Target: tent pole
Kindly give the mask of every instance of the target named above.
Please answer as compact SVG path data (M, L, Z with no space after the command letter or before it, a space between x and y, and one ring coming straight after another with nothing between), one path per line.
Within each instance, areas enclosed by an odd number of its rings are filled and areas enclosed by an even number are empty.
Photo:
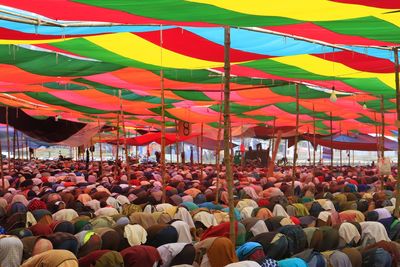
M5 189L5 180L3 170L3 161L2 146L2 142L0 139L0 175L2 183L2 188L4 192Z
M27 136L25 136L25 140L26 152L26 158L29 162L29 152L28 141Z
M380 152L380 157L382 158L382 162L384 160L385 140L385 126L384 101L384 97L385 96L381 95L380 100L381 119L381 131ZM380 178L381 180L381 190L384 190L384 177L382 174ZM376 137L377 139L378 137L378 132Z
M127 138L127 136L125 124L124 113L122 105L121 88L119 91L120 109L122 124L122 125L124 140L125 159L126 163L126 174L129 181L130 173L130 164L129 155L126 138Z
M384 101L384 97L385 96L381 95L381 157L384 158L385 150L385 114Z
M138 156L138 146L135 146L135 159L137 162L138 163L139 163ZM137 129L135 129L136 132L135 137L137 137L138 136Z
M241 143L244 147L244 142L243 127L243 121L241 124ZM241 154L241 165L243 169L245 165L245 161L244 154L245 153Z
M292 184L291 182L292 190L292 194L294 197L294 185L296 177L296 169L297 153L298 144L297 146L299 134L299 84L296 83L295 85L296 95L296 128L294 144L293 164L292 173Z
M276 156L278 152L279 148L279 146L281 139L282 135L282 131L280 129L277 134L277 138L273 148L271 159L270 163L269 161L268 164L268 169L267 167L268 172L267 173L268 177L274 176L273 175L275 164Z
M16 143L17 155L17 159L19 160L21 159L20 155L21 157L20 152L20 135L18 131L16 131Z
M230 26L224 26L224 115L223 113L224 121L224 158L226 170L226 175L228 191L229 210L230 228L230 238L235 247L236 241L235 225L234 208L234 203L233 192L234 188L233 179L231 157L230 152L230 136L231 138L230 129L230 69Z
M273 131L272 140L272 144L271 148L274 148L275 146L275 136L276 122L276 117L274 117L273 124Z
M9 117L8 106L6 106L6 126L7 142L7 150L8 162L7 160L8 164L8 168L9 172L11 170L10 167L10 146L9 129Z
M204 130L203 123L201 123L201 127L200 144L200 166L201 176L203 176L203 140ZM204 177L201 177L201 181L203 178Z
M16 146L16 130L17 129L13 128L13 170L15 170L15 162Z
M396 105L397 117L397 121L400 121L400 91L399 70L400 72L398 53L398 47L394 47L395 68L395 74L396 96ZM398 141L397 139L398 145L397 166L398 172L397 171L396 191L396 202L395 211L394 213L396 217L399 217L400 195L400 142L400 128L398 128L398 136L397 134Z
M162 187L163 185L162 191L163 195L162 202L165 203L166 201L166 176L165 155L165 148L166 142L165 129L166 125L165 114L165 102L164 81L163 60L163 29L161 24L160 26L160 77L161 97L161 114L162 118L161 127L161 160L160 158L161 167Z
M175 124L176 138L175 149L177 159L177 163L179 166L179 159L180 155L179 150L179 133L178 124L177 120L175 120Z
M377 155L378 160L380 157L380 140L379 136L378 138L379 134L377 119L376 112L374 112L374 118L376 123L375 124L375 129L376 141L377 149L376 148Z
M313 116L314 114L313 119L313 162L314 174L315 172L315 168L316 164L315 166L316 152L317 147L316 144L316 125L315 112L315 108L313 103Z
M330 112L330 128L331 134L330 138L331 150L331 168L333 168L333 159L334 155L333 150L333 127L332 112Z
M196 139L196 144L197 150L196 148L197 152L197 163L200 164L200 136L197 136Z
M120 145L119 141L120 135L119 136L120 120L120 114L118 111L117 116L117 145L115 161L114 179L115 180L116 180L118 173L118 169L119 151L119 145Z
M99 129L98 134L99 150L100 157L99 174L101 177L102 173L102 166L103 162L102 151L102 145L101 132L100 121L98 117L98 125Z
M310 142L307 142L308 156L308 164L311 165L311 153ZM309 136L309 129L308 127L307 135Z
M233 150L233 146L231 146L233 138L232 131L231 121L229 121L229 138L230 154L232 158L234 154ZM233 164L232 160L231 163Z
M339 153L340 159L340 166L342 166L342 149L340 149L339 151L340 155ZM339 124L339 130L340 136L342 134L341 121Z
M161 165L161 172L163 187L163 196L162 200L164 204L166 201L166 176L165 155L165 145L166 141L165 134L165 104L164 83L164 78L163 71L162 68L160 72L161 82L161 114L162 118L161 129L161 157L160 161Z
M220 95L219 118L218 125L217 138L218 144L217 142L216 159L216 172L217 176L216 185L216 196L215 202L218 203L219 199L219 191L220 179L219 175L220 171L220 162L221 138L221 134L222 128L221 130L222 120L222 110L223 102L222 104L224 89L223 91L224 79L222 75L221 78L221 86Z

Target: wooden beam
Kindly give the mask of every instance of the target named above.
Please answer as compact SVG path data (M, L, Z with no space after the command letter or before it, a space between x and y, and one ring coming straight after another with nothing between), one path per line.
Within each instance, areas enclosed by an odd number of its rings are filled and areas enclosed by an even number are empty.
M224 121L224 159L226 171L226 176L228 192L229 211L230 227L230 238L235 247L236 241L236 237L235 226L236 220L234 214L234 199L233 192L234 188L232 168L230 145L231 130L230 127L231 126L230 121L230 69L231 71L230 62L230 26L224 26L224 115L223 113Z
M297 146L299 134L299 86L296 82L295 88L296 92L296 130L294 144L293 164L292 169L292 184L291 182L292 190L292 194L294 197L294 184L296 177L296 165L297 157L298 150L297 152L298 144Z
M270 162L268 164L268 172L267 177L269 177L273 176L273 172L275 164L276 157L279 149L279 145L281 140L282 135L282 131L278 131L276 141L273 148L272 155Z
M394 48L395 70L395 75L396 97L396 105L397 117L397 121L400 121L400 88L399 73L400 69L399 65L398 48L398 47ZM395 217L399 217L400 195L400 142L400 128L398 128L397 143L398 141L397 162L397 167L398 173L397 171L396 190L396 204L394 213Z
M161 98L161 115L162 119L161 124L161 154L160 163L161 167L162 187L162 194L163 192L162 202L165 203L166 201L166 177L165 154L165 149L166 143L165 128L166 124L165 115L165 101L164 82L163 59L163 33L162 24L160 27L160 67L161 65L160 76Z
M330 136L331 152L331 168L333 168L333 159L334 155L333 148L333 127L332 112L330 112L330 130L331 136Z
M7 153L8 167L9 173L11 169L10 168L10 144L9 127L9 117L8 106L6 106L6 127L7 143Z

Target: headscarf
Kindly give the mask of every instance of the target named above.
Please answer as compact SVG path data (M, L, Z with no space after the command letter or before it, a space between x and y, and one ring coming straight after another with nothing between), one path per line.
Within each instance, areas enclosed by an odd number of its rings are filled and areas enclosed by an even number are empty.
M38 209L40 210L36 210L32 211L32 213L35 218L38 224L39 223L48 224L48 225L52 223L53 219L51 213L46 209Z
M16 194L18 195L14 195L10 204L14 204L14 203L18 202L22 203L25 207L27 207L29 203L25 196L21 194Z
M118 251L119 246L121 242L121 236L115 229L107 228L97 228L92 231L98 233L102 240L102 250L114 250Z
M76 218L80 216L78 214L75 210L71 209L62 209L53 214L53 219L59 221L71 221Z
M278 261L279 267L308 267L307 263L303 260L299 258L290 258L286 259Z
M45 252L44 252L34 256L27 260L21 267L55 267L53 266L62 267L78 267L78 261L74 254L69 251L65 250L50 250Z
M116 251L104 250L96 250L83 257L79 259L79 267L89 267L93 266L98 267L111 267L109 266L116 267L121 267L125 264L124 263L123 259L120 253Z
M341 224L339 228L339 235L347 244L351 244L352 240L353 241L357 244L361 238L361 236L359 232L356 227L353 224L345 222Z
M261 265L254 261L239 261L241 262L232 263L225 266L226 267L261 267ZM270 267L269 265L268 267Z
M20 266L23 254L23 244L19 238L13 236L1 235L0 238L0 266L11 267L16 267Z
M231 240L225 237L218 237L220 238L216 238L210 247L207 251L207 255L211 266L224 266L238 261L234 248L234 246L231 241Z
M47 239L36 236L31 236L29 237L25 237L21 239L21 240L23 244L23 259L25 260L33 256L49 250L53 249L52 243Z
M85 194L80 194L77 199L79 201L83 204L85 205L90 201L93 199L89 196L91 195Z
M178 239L178 233L176 229L173 226L165 224L159 224L149 227L147 230L148 235L146 245L157 247L158 247L165 244L172 243L176 243Z
M157 222L155 218L154 218L152 214L148 214L143 212L139 212L135 213L132 213L129 217L130 220L132 224L138 224L142 226L142 227L146 229L152 226L153 225L157 224Z
M351 261L350 260L348 256L344 253L340 251L335 251L329 256L329 260L328 263L332 266L348 267L352 267ZM327 252L323 253L324 254Z
M42 235L45 236L53 233L53 231L51 227L48 224L38 223L29 228L33 234L33 235L38 236Z
M367 222L362 222L360 223L362 230L362 239L366 238L368 235L374 238L375 242L384 241L390 241L390 240L386 231L386 230L382 223L369 221Z
M32 199L28 205L28 210L31 211L41 209L47 209L46 203L38 199L33 199L33 201Z
M359 250L355 248L345 247L347 248L342 249L342 252L347 255L351 263L352 267L361 267L362 265L362 258L361 254Z
M177 220L179 221L176 221L171 224L177 231L178 233L178 241L176 242L185 243L192 243L192 237L190 232L190 228L189 226L186 222Z
M171 260L171 266L175 266L189 264L191 267L194 262L196 254L196 251L193 245L191 244L186 244L184 248Z
M75 235L75 236L78 241L79 245L79 249L78 256L79 258L85 256L91 252L96 250L100 250L102 247L102 240L101 238L98 234L93 231L83 231L79 233Z
M160 255L157 249L151 246L139 245L141 246L135 246L127 248L121 251L121 254L124 260L125 267L153 267L156 263L160 261L161 259Z
M236 253L240 261L247 260L252 260L256 261L265 258L265 256L262 245L260 243L256 242L246 242L246 243L242 245L238 248L236 249Z
M54 249L70 250L75 256L78 252L79 245L78 241L74 235L67 233L58 232L47 236L47 237L52 243Z
M201 237L201 240L203 240L210 237L229 237L230 228L230 224L229 222L225 222L216 226L212 226L205 231ZM236 234L238 230L238 224L239 223L235 222L235 230Z
M179 207L177 210L176 214L174 215L174 219L182 220L188 224L189 228L195 228L194 222L193 219L188 210L182 207Z
M166 267L171 266L171 262L174 257L180 253L187 244L188 243L183 243L177 242L179 243L172 243L163 245L157 248L162 260L162 264L161 267Z
M147 239L147 233L145 229L140 225L137 224L133 225L129 224L124 226L124 237L127 239L130 246L140 245L146 243Z
M119 252L115 251L109 251L101 256L96 262L95 266L93 267L107 267L111 266L116 267L123 267L124 265L124 261L122 256Z

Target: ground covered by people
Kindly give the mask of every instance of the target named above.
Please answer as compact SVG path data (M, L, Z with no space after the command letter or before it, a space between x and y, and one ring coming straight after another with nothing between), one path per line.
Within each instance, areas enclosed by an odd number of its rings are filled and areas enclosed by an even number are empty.
M398 266L400 258L400 221L393 216L395 204L394 191L396 170L392 169L392 175L380 179L374 166L354 167L347 166L334 168L301 166L296 169L296 177L293 189L291 168L277 167L271 176L267 177L267 170L250 165L244 166L234 166L235 224L236 239L233 243L229 237L229 218L228 197L224 167L218 172L215 166L167 164L166 202L163 202L161 171L159 165L145 164L126 166L121 162L117 169L113 162L87 164L82 162L64 161L16 161L14 166L5 162L3 167L5 175L4 189L0 193L0 266L65 266L136 266L140 267L195 266L207 267L238 266L330 266L334 267Z

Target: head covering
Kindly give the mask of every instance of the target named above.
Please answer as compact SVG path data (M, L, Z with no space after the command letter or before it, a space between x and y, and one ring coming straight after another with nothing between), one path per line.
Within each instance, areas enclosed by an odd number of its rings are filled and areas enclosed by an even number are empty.
M192 236L190 232L190 228L188 224L186 222L177 220L170 225L172 226L177 230L178 234L178 241L176 242L186 243L190 243L194 240L192 240Z
M141 245L139 246L135 246L127 248L121 251L121 254L124 260L125 267L152 267L158 262L161 260L160 254L156 248L149 246Z
M246 242L246 243L242 245L238 248L236 249L236 253L240 261L247 260L252 260L256 261L265 258L265 256L262 245L260 243L256 242Z
M170 244L166 244L159 247L157 249L160 255L162 260L162 264L161 267L166 267L171 266L171 261L183 250L186 245L189 245L186 243L172 243ZM188 264L192 264L193 262L192 260L192 263L188 263Z
M157 247L158 247L165 244L172 243L176 243L178 239L178 233L176 229L173 226L165 224L159 224L149 227L147 230L148 235L146 245Z
M147 239L147 233L145 229L140 225L137 224L133 225L129 224L124 226L124 237L127 239L130 246L140 245L146 243Z
M1 237L0 235L0 265L3 266L16 267L20 266L23 254L23 244L19 238L12 236L6 236L2 235Z
M303 260L299 258L290 258L286 259L278 261L279 267L308 267L307 263Z
M352 244L350 243L354 241L357 244L361 238L361 236L359 232L356 227L353 224L345 222L341 224L339 228L339 236L348 244Z
M78 261L74 254L69 251L65 250L50 250L45 252L44 252L34 256L27 260L21 267L41 266L42 267L55 267L53 266L62 267L78 267Z
M22 238L23 248L23 259L25 260L33 256L49 250L53 249L52 243L47 239L36 236L29 236L31 237L26 237Z
M234 248L234 246L231 241L231 240L225 237L218 237L220 238L216 238L210 247L207 251L207 255L211 266L224 266L238 261Z

